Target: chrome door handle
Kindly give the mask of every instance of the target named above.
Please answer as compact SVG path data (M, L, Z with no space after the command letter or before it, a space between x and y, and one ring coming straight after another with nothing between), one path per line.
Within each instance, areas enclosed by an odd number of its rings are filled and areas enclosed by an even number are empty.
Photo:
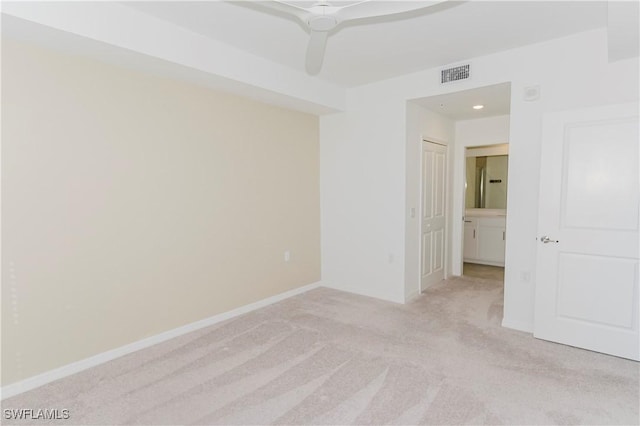
M559 243L559 241L557 240L552 240L550 237L546 236L542 236L540 239L541 242L546 244L549 243Z

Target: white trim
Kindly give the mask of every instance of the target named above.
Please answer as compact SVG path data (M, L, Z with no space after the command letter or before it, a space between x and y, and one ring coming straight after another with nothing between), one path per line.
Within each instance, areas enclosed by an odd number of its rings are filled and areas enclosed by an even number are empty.
M509 155L509 143L507 142L503 143L481 146L466 146L465 157L495 156Z
M320 281L308 285L293 289L223 313L207 318L152 336L134 342L60 367L0 388L0 399L2 400L33 389L62 378L69 376L128 354L168 340L206 327L241 315L275 303L321 286Z
M449 144L446 140L437 138L422 136L422 142L425 142L434 144L439 145L444 147L448 147L450 145Z
M501 267L505 267L505 262L501 262L491 261L479 259L463 259L463 263L468 263L485 265L492 266Z
M509 320L507 318L503 318L501 326L503 327L516 330L521 331L528 333L533 333L533 324L531 324L526 322Z
M406 304L418 298L421 294L421 292L417 291L415 291L405 296L404 304Z
M465 217L506 217L506 209L500 209L478 208L470 208L465 210ZM466 169L465 171L465 182L466 180Z

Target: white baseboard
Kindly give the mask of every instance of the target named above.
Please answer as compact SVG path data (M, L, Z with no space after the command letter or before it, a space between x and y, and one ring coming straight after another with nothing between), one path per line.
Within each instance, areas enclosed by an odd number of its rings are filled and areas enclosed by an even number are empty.
M405 298L404 303L406 304L418 298L421 294L421 292L419 291L415 291L405 296Z
M320 282L293 289L241 307L152 336L63 366L0 388L0 399L5 399L36 388L59 379L69 376L128 354L168 340L241 315L308 291L321 286Z
M345 287L329 282L323 280L321 286L349 293L372 298L389 302L400 304L404 304L405 302L404 296L398 298L390 296L383 295L376 293L372 292L364 291L360 288L356 289Z
M533 333L533 325L529 323L515 320L516 321L505 318L503 318L502 322L502 326L506 328L508 328L529 333Z

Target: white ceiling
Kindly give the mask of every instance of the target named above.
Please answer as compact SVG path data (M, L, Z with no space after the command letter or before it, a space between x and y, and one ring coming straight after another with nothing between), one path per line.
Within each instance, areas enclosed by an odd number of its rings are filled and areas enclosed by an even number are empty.
M341 86L351 87L517 47L606 26L607 22L607 1L484 1L474 0L464 2L450 1L416 12L400 15L392 20L377 18L361 21L359 25L347 24L332 34L328 42L324 66L318 77ZM302 24L291 18L253 6L251 2L197 1L146 1L142 2L123 2L127 6L251 53L300 71L304 71L304 59L308 35Z
M416 103L430 110L446 116L455 121L483 118L492 116L505 115L510 114L510 83L499 84L446 94L413 100ZM473 105L483 105L484 108L477 110L473 109Z

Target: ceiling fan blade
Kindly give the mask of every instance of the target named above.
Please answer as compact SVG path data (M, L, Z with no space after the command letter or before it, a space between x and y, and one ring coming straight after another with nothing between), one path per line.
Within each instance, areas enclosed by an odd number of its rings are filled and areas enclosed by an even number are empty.
M341 22L345 21L398 14L426 8L442 3L447 0L442 0L398 1L389 0L381 1L373 0L375 1L362 1L358 3L340 8L338 15Z
M306 69L309 74L313 75L318 74L322 66L328 34L328 31L311 31L311 35L307 49L306 56Z

